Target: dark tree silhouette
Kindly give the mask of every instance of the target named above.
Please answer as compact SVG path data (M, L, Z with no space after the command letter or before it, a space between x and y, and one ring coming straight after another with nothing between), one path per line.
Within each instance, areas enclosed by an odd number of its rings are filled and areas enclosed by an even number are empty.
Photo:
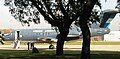
M118 3L116 7L114 8L117 8L120 12L120 0L117 0L117 4Z
M63 54L63 50L64 42L69 32L69 28L73 21L78 21L79 24L82 31L83 37L83 43L81 59L90 59L90 33L88 25L88 21L91 15L92 10L95 4L99 5L100 7L100 3L98 3L98 0L13 0L15 1L11 0L5 0L5 6L9 6L10 10L9 10L12 15L14 18L22 23L22 25L26 24L31 25L28 23L33 22L37 24L41 23L40 22L40 15L41 15L45 18L43 19L49 22L47 23L49 23L53 26L58 27L59 32L57 44L56 55L61 55Z

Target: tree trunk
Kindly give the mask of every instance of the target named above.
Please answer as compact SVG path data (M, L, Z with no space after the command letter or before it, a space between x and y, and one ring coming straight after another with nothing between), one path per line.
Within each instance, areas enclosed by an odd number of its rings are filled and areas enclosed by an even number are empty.
M82 25L80 27L82 31L83 37L82 50L81 55L81 59L90 59L90 31L88 26L86 22L82 21L80 21L80 25Z
M64 43L65 39L66 39L69 32L69 27L67 28L59 28L60 34L58 36L57 46L56 51L56 55L63 55L63 51Z
M82 51L81 54L81 59L90 59L90 32L89 28L87 24L87 22L89 19L89 18L91 15L92 10L94 6L98 0L85 0L88 2L84 3L86 1L81 1L81 7L82 5L81 9L82 8L81 10L79 24L82 31L83 37Z

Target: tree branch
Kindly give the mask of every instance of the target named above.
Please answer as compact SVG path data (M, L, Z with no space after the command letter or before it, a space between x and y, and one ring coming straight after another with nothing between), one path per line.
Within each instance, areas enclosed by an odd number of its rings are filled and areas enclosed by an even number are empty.
M77 9L75 8L76 6L75 5L75 1L73 0L69 0L69 2L73 9Z
M38 3L34 0L30 0L32 3L38 10L41 14L41 16L42 14L46 21L47 20L51 25L55 26L59 26L58 23L60 22L56 21L55 21L51 18L50 17L50 16L46 14L47 12L43 10L41 9L43 8L38 7L40 6L35 3ZM39 3L40 3L40 2L39 1ZM41 4L42 4L42 3L41 2Z
M46 0L42 0L44 3L46 7L46 8L52 17L52 18L56 20L58 19L54 16L56 15L53 15L53 13L51 9L50 10L50 6L47 5Z
M63 14L65 19L68 20L69 18L69 16L64 7L63 8L62 0L59 0L58 5L60 7L61 11Z

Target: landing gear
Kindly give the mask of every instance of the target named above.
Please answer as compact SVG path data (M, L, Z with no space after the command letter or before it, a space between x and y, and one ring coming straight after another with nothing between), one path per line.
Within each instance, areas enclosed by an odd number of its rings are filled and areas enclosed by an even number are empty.
M55 48L54 45L51 44L49 47L49 49L54 49Z

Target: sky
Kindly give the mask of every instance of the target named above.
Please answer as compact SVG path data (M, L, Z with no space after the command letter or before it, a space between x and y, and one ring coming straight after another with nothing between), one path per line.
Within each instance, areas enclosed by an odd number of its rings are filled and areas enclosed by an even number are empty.
M34 28L34 29L43 28L50 28L51 25L46 23L43 19L45 18L41 17L41 23L39 24L35 24L33 23L29 26L31 27L25 26L23 27L20 22L14 19L14 16L13 18L9 12L9 8L5 6L4 5L4 0L0 0L0 29L10 29L8 28L16 29L27 28L31 28L29 29ZM109 9L115 9L116 4L116 0L107 0L107 2L104 1L106 0L101 0L103 8L102 6L102 10Z
M28 28L28 26L24 26L24 28L19 21L15 20L13 16L11 16L11 14L9 12L9 8L6 6L4 6L4 0L0 0L0 29L10 29L8 28L16 29L22 29L20 28L24 29L29 28L29 29L34 28L36 29L41 28L50 28L51 26L52 25L48 24L43 20L42 21L43 17L41 17L41 23L40 24L36 24L32 23L31 24Z
M111 9L115 9L115 7L117 4L117 0L107 0L107 2L104 1L106 0L101 0L103 8L102 6L102 10Z

